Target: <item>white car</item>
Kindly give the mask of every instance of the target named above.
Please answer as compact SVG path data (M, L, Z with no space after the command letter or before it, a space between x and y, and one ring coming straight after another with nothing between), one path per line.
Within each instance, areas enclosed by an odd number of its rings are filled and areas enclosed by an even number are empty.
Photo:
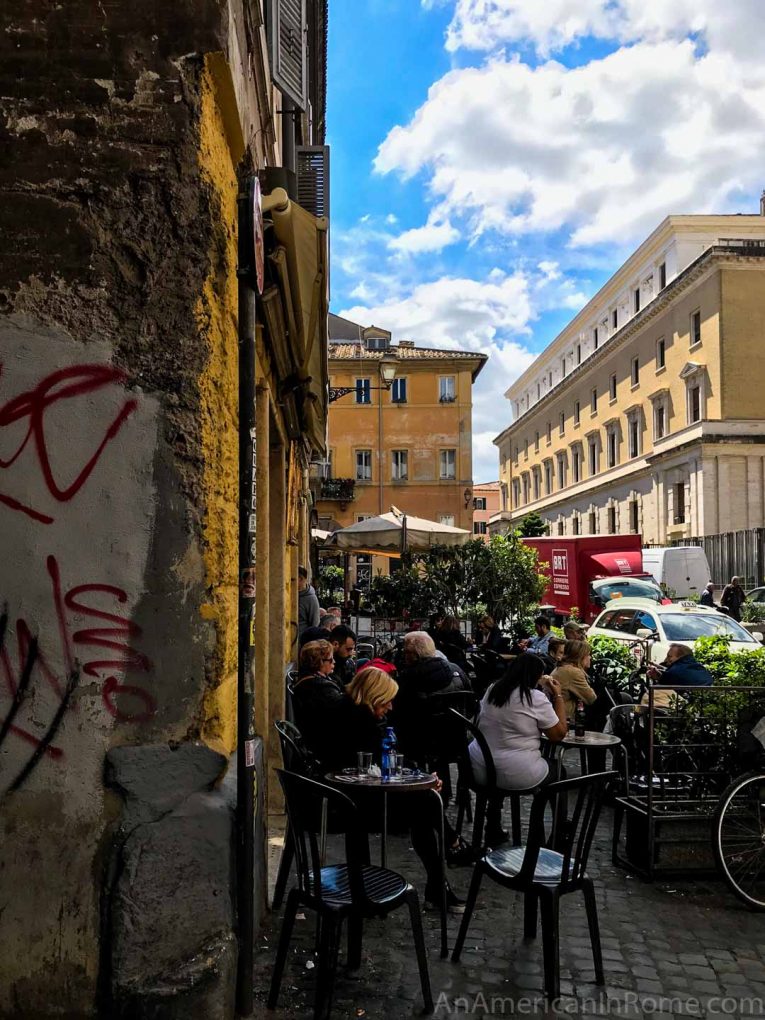
M731 638L730 651L753 651L762 647L761 638L751 634L736 621L715 609L700 606L693 602L682 602L665 605L659 605L647 599L635 598L622 598L609 601L587 632L587 638L599 636L634 642L647 636L649 632L659 637L651 646L650 656L652 661L660 662L665 658L670 644L679 643L692 647L696 639L703 636L723 635Z

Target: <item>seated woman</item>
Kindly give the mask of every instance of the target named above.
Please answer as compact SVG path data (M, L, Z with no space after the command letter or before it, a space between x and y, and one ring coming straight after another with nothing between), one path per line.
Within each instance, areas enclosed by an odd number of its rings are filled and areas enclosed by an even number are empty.
M489 688L481 703L478 725L489 746L497 772L497 786L504 790L528 790L558 777L550 772L550 766L541 753L540 737L543 732L553 742L561 741L567 732L565 707L559 683L555 679L545 676L543 660L531 653L522 653L509 665L503 677ZM501 829L502 795L490 798L487 808L486 843L496 847L507 840L507 833ZM483 756L477 742L473 741L468 749L476 780L480 782L486 780Z
M331 708L323 714L321 727L311 727L311 737L303 733L306 743L328 771L356 766L358 751L371 752L375 761L380 764L385 719L399 686L386 671L373 667L366 667L358 672L347 686L340 701L333 702ZM434 904L438 904L441 879L441 862L438 845L441 812L432 796L407 795L389 797L388 814L390 828L402 827L410 829L413 846L426 869L425 901ZM380 804L363 793L359 803L370 831L378 831L381 817ZM460 848L460 840L445 820L445 843L452 853ZM464 905L447 885L447 905L454 912L464 909Z
M591 647L586 641L578 640L568 640L565 645L562 663L552 672L552 677L559 682L565 701L567 720L574 720L577 704L580 699L586 706L591 705L596 701L597 695L588 682L586 671L591 665Z
M471 646L470 642L461 632L459 620L453 616L445 616L436 631L434 639L436 648L444 654L449 662L456 664L463 670L467 670L468 666L466 652Z
M325 752L330 754L332 747L325 728L334 722L336 707L345 701L345 695L340 687L331 676L334 666L333 648L328 639L307 642L301 649L298 662L298 678L292 686L291 695L295 722L309 748L322 760Z

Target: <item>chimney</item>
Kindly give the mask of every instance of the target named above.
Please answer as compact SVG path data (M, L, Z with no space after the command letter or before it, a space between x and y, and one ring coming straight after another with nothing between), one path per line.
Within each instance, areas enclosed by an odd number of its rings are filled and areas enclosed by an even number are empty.
M763 190L760 200L760 215L765 217L765 190Z
M398 348L411 349L415 348L415 342L410 340L401 340L398 345L400 347Z

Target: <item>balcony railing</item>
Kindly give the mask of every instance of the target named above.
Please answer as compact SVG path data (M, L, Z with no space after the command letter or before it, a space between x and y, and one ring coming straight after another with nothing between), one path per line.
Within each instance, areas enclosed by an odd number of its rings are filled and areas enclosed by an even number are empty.
M329 478L321 481L320 498L326 500L334 500L347 503L355 500L355 480L351 478Z

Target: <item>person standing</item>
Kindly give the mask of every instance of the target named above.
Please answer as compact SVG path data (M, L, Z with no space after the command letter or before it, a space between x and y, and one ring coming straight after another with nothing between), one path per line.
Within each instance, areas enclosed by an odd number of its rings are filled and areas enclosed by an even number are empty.
M318 600L315 590L309 581L307 569L301 565L298 569L298 641L304 630L310 627L319 627L320 609Z
M699 604L710 608L717 608L714 599L714 583L710 580L701 595L699 600Z
M738 576L733 576L729 584L724 587L721 597L720 603L736 621L741 621L741 609L746 597Z

